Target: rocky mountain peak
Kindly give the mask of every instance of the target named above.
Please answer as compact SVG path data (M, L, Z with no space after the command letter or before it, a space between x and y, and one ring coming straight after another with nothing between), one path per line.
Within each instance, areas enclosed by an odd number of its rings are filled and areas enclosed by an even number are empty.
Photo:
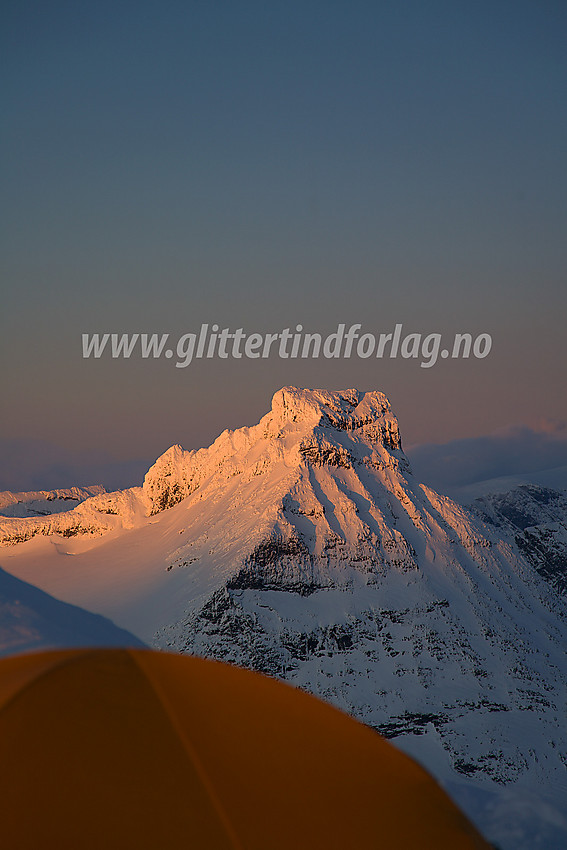
M383 393L376 391L365 392L354 388L334 391L319 389L302 389L294 387L284 387L273 395L271 412L262 420L271 432L276 432L280 436L292 429L312 431L316 433L329 430L346 432L371 444L378 443L389 449L401 449L401 439L397 420L392 411L390 403Z
M159 648L221 659L279 677L329 700L397 742L447 784L488 802L513 788L519 797L543 789L555 824L567 793L567 749L561 715L567 700L567 672L565 662L567 610L563 596L565 538L565 496L542 488L522 487L517 492L479 501L471 511L427 487L411 475L401 445L398 424L383 393L356 390L332 391L286 387L275 393L271 408L256 426L223 431L210 447L189 451L174 445L149 469L142 488L96 495L66 513L49 516L0 519L0 539L8 569L71 602L106 615ZM565 847L564 835L555 844L546 836L538 845L552 850ZM513 841L507 846L520 850L537 844Z
M185 451L179 446L173 446L161 456L147 473L143 489L153 504L152 512L156 513L173 505L190 495L206 481L214 480L218 483L239 476L241 481L266 474L282 463L289 470L305 465L349 468L364 465L377 469L392 469L409 470L409 465L402 451L398 422L385 395L376 391L369 392L353 389L335 391L285 387L274 393L271 409L256 426L224 431L210 447L193 451Z
M376 391L366 392L354 388L334 391L319 389L304 389L293 387L284 387L275 393L272 400L271 414L274 423L281 426L291 423L296 423L315 426L329 426L342 430L353 430L369 423L397 423L389 402L384 394Z

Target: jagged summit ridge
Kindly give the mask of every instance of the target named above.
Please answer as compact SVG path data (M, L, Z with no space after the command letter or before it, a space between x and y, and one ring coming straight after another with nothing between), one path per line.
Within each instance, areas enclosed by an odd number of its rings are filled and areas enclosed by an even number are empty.
M385 395L379 391L306 389L285 386L274 394L270 411L255 426L223 431L210 447L187 451L179 445L172 446L158 458L147 473L142 487L89 498L75 509L57 515L22 521L0 518L0 543L19 543L38 535L104 535L119 527L128 528L138 523L142 516L159 514L199 491L202 499L216 488L224 488L235 480L239 487L269 476L271 483L287 481L292 489L299 469L313 467L327 467L349 469L364 466L370 469L409 471L409 464L402 450L398 422Z
M67 513L35 518L1 518L0 540L7 544L2 552L9 571L71 602L108 616L155 646L218 658L279 676L324 697L397 741L446 781L470 782L491 793L506 783L525 790L545 788L550 801L565 801L567 752L562 716L567 699L567 672L565 662L567 608L539 564L544 541L562 535L562 504L544 492L470 511L415 480L403 455L398 425L385 396L379 392L307 390L287 387L275 393L270 410L257 425L224 431L210 447L191 452L173 445L150 468L142 488L96 495ZM544 520L536 538L528 522ZM528 535L522 548L517 535Z
M402 450L398 422L385 395L378 391L366 392L355 389L335 391L286 387L274 393L271 409L256 426L224 431L210 447L193 451L185 451L179 446L173 446L161 456L147 473L143 490L153 505L152 512L157 513L177 503L193 493L206 481L213 479L220 483L240 474L242 480L275 471L281 464L287 471L306 465L350 468L362 464L377 469L393 468L409 471L409 464Z
M386 427L388 431L398 433L398 424L387 398L383 393L376 391L365 392L355 389L332 391L317 389L301 389L293 387L285 387L273 394L271 412L264 418L269 419L277 426L282 427L290 423L296 423L335 428L339 430L351 431L372 423L380 424Z

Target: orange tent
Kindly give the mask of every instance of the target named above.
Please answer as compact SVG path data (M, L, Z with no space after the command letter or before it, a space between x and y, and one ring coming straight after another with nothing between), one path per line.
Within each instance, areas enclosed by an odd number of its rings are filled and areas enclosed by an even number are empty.
M366 727L311 696L270 678L217 662L143 650L91 649L47 652L0 660L0 846L9 850L85 850L106 848L168 850L172 848L263 850L324 850L361 848L451 850L489 847L436 783L421 767Z

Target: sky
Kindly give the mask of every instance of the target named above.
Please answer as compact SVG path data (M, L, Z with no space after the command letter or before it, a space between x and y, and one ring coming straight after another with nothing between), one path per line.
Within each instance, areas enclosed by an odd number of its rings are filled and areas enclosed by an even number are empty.
M149 2L7 2L3 3L0 24L2 75L1 368L0 490L102 483L112 487L138 483L146 467L172 443L194 448L209 444L223 430L257 422L280 386L377 389L389 395L407 446L470 446L493 435L527 436L526 451L538 456L542 436L553 430L562 464L567 404L565 391L567 70L564 46L567 6L555 0L391 2ZM342 323L378 335L401 323L405 333L490 334L493 347L486 358L441 359L431 368L420 367L420 358L202 359L177 369L174 358L84 359L81 346L82 333L168 333L173 341L205 323L264 334L297 327L326 336Z

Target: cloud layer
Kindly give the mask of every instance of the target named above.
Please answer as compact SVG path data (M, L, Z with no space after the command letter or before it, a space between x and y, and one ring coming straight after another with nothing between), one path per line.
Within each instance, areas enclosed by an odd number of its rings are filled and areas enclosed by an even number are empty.
M456 440L443 444L425 444L410 447L407 451L415 476L439 491L451 493L455 488L464 487L477 482L514 475L524 475L567 465L567 424L562 422L544 421L536 428L525 426L512 426L481 437Z

